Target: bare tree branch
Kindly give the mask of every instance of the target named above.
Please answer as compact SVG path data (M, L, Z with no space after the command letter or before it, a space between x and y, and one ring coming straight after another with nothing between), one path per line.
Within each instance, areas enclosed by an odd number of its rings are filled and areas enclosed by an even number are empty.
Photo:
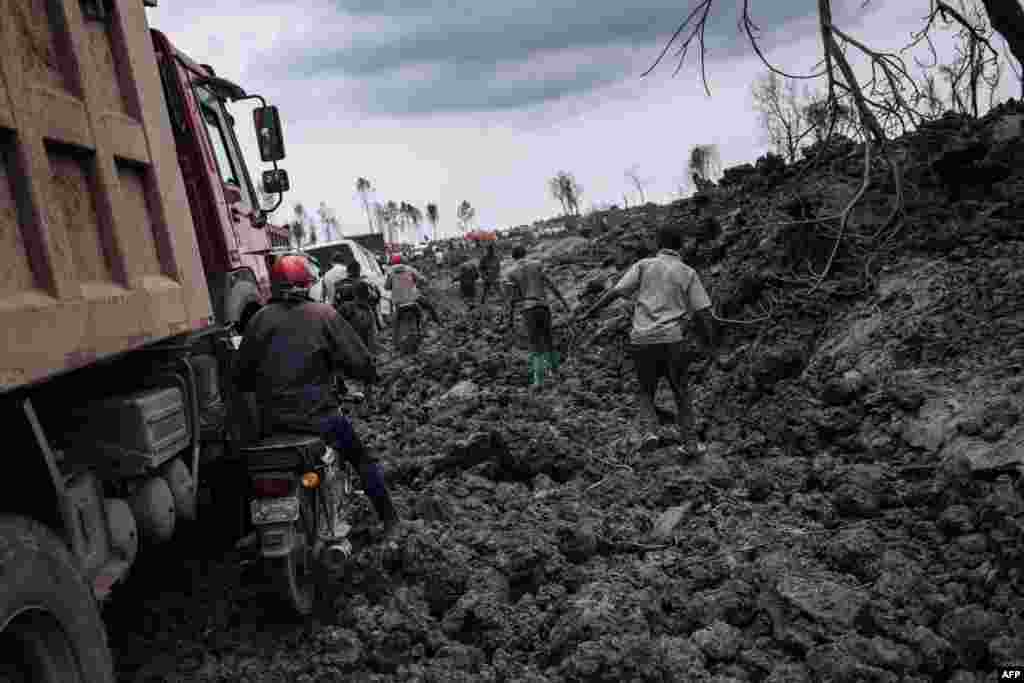
M994 56L999 57L998 51L992 46L987 37L980 34L976 27L972 24L956 10L941 0L935 0L935 11L948 21L950 17L958 23L969 32L974 40L984 45L991 51Z
M646 204L645 188L647 181L640 177L637 166L634 166L626 170L625 175L632 183L636 189L640 197L640 204Z
M824 71L814 73L806 75L798 75L790 74L779 69L769 62L761 49L756 36L760 29L755 25L750 16L750 0L744 0L741 22L751 45L759 58L770 71L786 78L798 80L804 79L806 80L817 79L824 75ZM815 67L823 63L823 60L819 60Z

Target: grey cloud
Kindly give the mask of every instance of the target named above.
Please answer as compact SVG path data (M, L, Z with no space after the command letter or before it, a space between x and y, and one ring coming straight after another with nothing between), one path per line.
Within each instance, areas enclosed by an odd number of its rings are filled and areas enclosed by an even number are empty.
M533 79L493 79L484 74L469 74L459 78L433 80L405 81L384 77L364 80L355 93L345 93L365 113L375 115L414 117L444 112L481 111L500 111L522 109L571 95L583 94L618 81L619 75L605 68L599 63L577 69L570 75Z
M624 0L553 0L530 3L523 0L454 0L444 3L421 0L337 0L339 25L348 17L385 19L398 30L357 35L344 48L294 55L254 65L265 76L292 79L313 79L341 77L359 82L364 89L372 85L384 90L363 98L367 113L413 114L448 111L499 110L530 105L588 91L638 74L655 58L658 49L688 13L694 3L681 0L635 0L627 10ZM650 49L649 58L642 66L623 60L604 62L601 74L584 67L573 77L560 76L545 82L509 82L496 76L501 65L521 64L525 69L538 54L556 51L575 51L618 46L642 46ZM736 0L719 0L709 23L706 42L711 60L726 59L749 50L745 38L738 33ZM759 0L754 3L755 18L766 31L805 16L814 8L804 0ZM433 66L444 75L427 83L390 84L399 69L418 65ZM837 1L836 17L850 16L861 6L861 0Z

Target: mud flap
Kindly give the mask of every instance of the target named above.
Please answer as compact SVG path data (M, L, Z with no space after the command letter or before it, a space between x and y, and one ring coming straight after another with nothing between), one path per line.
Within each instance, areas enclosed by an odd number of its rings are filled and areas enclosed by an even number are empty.
M259 527L260 549L262 556L266 558L276 558L288 556L294 549L296 542L295 523L265 524Z

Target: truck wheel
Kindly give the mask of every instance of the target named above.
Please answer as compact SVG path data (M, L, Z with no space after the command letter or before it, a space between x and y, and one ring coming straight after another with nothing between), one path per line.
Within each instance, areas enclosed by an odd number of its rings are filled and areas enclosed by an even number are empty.
M74 565L70 552L56 535L40 523L21 517L0 515L0 681L39 681L45 683L113 683L114 675L103 623L91 590Z

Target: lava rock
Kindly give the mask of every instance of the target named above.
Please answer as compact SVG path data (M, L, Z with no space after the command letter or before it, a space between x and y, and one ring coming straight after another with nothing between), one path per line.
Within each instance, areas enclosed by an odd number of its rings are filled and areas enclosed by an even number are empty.
M894 673L868 664L836 642L815 646L807 655L807 663L818 679L835 683L897 683L899 677Z
M841 584L826 578L814 578L791 575L781 579L776 586L776 592L788 603L804 614L827 625L843 628L852 627L868 600L868 596L862 591Z
M926 626L918 625L909 632L907 639L909 643L913 645L921 657L920 664L921 669L927 673L935 675L947 669L952 659L953 651L949 641L943 638Z
M989 644L988 648L992 662L996 666L1020 666L1024 659L1024 636L1018 634L1013 635L1002 635L992 640Z
M836 568L841 571L857 574L862 574L878 554L878 549L882 546L880 537L868 525L858 525L840 530L825 546L825 552Z
M667 540L671 538L676 528L681 524L692 507L690 504L679 505L672 507L664 511L658 518L651 533L653 539L659 541Z
M560 535L562 539L559 546L561 551L570 562L581 563L586 562L598 552L599 544L599 521L592 519L583 519L568 531Z
M826 382L822 388L821 397L826 404L833 406L845 405L851 402L863 388L865 379L862 374L856 371L848 371L841 377L832 379Z
M811 683L810 672L807 667L802 663L779 663L773 668L768 676L764 679L764 683Z
M755 474L747 479L747 494L749 499L753 502L762 502L768 499L775 490L775 482L771 475L767 472L762 471Z
M961 663L972 667L984 659L988 651L989 643L996 638L1003 635L1008 625L1006 620L1002 615L987 610L977 605L957 608L942 617L940 624L940 632L952 645Z
M886 490L884 472L881 467L872 465L856 465L851 468L841 477L841 481L832 494L832 502L838 512L843 515L869 517L876 516L881 511Z
M720 620L716 620L709 626L694 633L692 637L694 641L711 660L732 660L736 655L740 646L740 631L729 624Z
M948 506L942 513L938 519L940 527L949 534L957 535L970 533L975 529L976 519L974 511L966 505L960 504Z

